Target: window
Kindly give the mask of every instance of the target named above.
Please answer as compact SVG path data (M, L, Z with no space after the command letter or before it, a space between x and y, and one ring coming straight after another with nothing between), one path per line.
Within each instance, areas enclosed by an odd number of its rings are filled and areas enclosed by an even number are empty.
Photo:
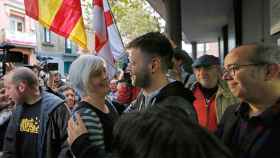
M71 54L72 50L72 44L70 40L69 39L65 39L65 53L67 53Z
M24 19L23 17L11 15L9 18L10 30L13 32L23 32L25 31L24 28L25 30L24 26L25 28L24 23Z
M23 32L23 23L18 22L17 25L17 31L22 32Z
M49 43L51 42L51 32L46 28L44 28L44 42Z
M65 62L64 63L64 73L67 74L69 73L69 70L72 62L67 61Z

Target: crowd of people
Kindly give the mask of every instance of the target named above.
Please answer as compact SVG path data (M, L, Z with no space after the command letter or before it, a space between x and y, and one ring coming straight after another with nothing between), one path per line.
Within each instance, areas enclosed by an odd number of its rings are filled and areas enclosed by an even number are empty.
M277 158L280 153L278 149L280 128L277 124L280 120L280 49L276 46L267 45L260 43L242 45L230 51L222 64L219 58L212 55L204 55L193 61L188 55L164 35L158 32L150 32L134 39L126 47L129 63L123 65L122 70L109 80L106 68L106 62L100 57L93 55L80 55L71 65L67 82L62 81L58 71L49 71L47 80L42 79L40 75L40 68L36 66L20 67L11 68L0 80L0 140L1 158L21 158L25 157L36 158L130 158L245 158Z

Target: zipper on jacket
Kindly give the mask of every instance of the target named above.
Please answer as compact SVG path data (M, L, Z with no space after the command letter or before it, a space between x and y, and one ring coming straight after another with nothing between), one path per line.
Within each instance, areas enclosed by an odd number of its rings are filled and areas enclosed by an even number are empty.
M210 100L205 99L205 101L206 105L205 103L206 109L206 120L207 118L206 123L206 127L208 130L209 120L210 106L209 104L211 100L209 99Z

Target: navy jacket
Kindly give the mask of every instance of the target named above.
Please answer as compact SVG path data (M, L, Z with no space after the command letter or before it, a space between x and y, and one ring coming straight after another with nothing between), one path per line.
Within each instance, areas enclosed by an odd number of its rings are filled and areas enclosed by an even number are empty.
M56 96L52 94L46 92L42 92L41 110L40 121L40 128L38 144L37 150L38 158L60 158L71 157L70 149L67 140L67 124L69 116L69 113L66 108L63 100ZM16 158L18 153L16 146L17 141L16 138L16 134L19 129L19 126L22 109L22 105L17 105L15 110L13 113L8 126L4 141L3 154L3 158Z

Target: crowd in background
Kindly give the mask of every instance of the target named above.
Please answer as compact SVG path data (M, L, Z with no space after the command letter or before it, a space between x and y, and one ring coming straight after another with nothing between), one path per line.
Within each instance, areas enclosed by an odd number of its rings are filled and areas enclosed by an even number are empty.
M137 38L130 42L127 47L129 62L122 65L112 79L108 79L105 61L100 57L92 55L81 55L71 65L67 78L64 82L59 71L48 71L43 77L39 66L13 67L8 67L8 72L0 79L0 148L4 158L15 158L19 157L42 158L68 157L85 158L93 157L100 158L118 157L123 158L181 158L185 157L198 158L261 158L265 157L276 158L280 154L277 148L279 144L279 129L278 125L280 116L279 104L280 90L280 52L278 47L261 44L252 44L244 45L234 49L226 56L224 66L222 66L219 58L211 55L204 55L193 61L187 54L161 33L151 32Z

